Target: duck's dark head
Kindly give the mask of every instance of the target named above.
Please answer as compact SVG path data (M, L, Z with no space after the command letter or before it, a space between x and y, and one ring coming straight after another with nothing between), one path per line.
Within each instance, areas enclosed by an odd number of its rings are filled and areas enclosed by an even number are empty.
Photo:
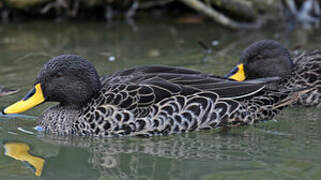
M68 106L74 108L80 108L85 104L93 97L98 94L101 85L100 82L99 77L94 67L85 59L79 56L75 55L62 55L53 58L46 63L40 71L37 77L35 82L34 87L23 99L12 105L4 109L2 113L6 114L21 113L33 107L46 101L60 102L61 106Z
M247 79L251 79L269 77L273 77L278 76L282 78L291 73L293 65L293 63L290 57L288 50L284 47L278 42L273 40L263 40L254 43L249 46L243 53L240 58L239 64L228 73L225 77L239 81L242 81Z

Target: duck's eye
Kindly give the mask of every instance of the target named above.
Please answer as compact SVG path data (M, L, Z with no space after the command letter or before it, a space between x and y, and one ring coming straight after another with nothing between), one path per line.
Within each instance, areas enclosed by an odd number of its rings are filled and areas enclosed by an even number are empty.
M263 56L261 55L257 55L256 58L258 60L262 60L263 58Z
M59 72L54 75L55 78L59 78L62 77L62 73Z

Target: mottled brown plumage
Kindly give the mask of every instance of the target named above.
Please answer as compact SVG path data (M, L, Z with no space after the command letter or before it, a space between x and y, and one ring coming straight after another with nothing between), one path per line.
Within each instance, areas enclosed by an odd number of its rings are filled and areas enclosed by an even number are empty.
M308 52L304 52L300 54L293 57L294 66L292 71L290 75L282 80L279 85L279 89L289 89L298 88L313 87L313 90L301 96L296 103L296 105L321 107L321 50L315 50Z

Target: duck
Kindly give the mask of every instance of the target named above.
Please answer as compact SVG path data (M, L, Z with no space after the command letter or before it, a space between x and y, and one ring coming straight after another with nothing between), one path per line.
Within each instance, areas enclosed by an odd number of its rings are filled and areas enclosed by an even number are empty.
M266 89L266 85L280 78L277 77L265 78L240 82L185 68L159 65L140 66L127 69L100 77L95 68L87 59L77 55L60 55L49 60L42 68L38 74L33 87L23 99L1 110L3 114L15 114L24 112L36 106L46 102L57 102L59 103L45 110L39 118L38 125L45 134L51 134L61 136L97 136L101 137L122 136L142 136L165 135L188 132L198 130L220 128L228 128L242 125L253 124L257 122L271 119L286 106L290 104L308 90L294 90L284 92Z
M282 78L280 80L274 83L274 88L281 90L312 87L313 89L299 98L293 105L297 106L314 107L321 107L321 51L319 50L305 51L298 54L291 58L289 50L282 45L278 41L272 40L261 40L252 44L244 50L237 65L224 77L238 81L251 80L251 79L271 77L277 76Z

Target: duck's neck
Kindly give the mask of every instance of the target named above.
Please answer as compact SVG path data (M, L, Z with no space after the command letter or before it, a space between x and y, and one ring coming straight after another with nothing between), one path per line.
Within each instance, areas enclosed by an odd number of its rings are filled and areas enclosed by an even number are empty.
M46 133L62 135L69 135L74 133L75 132L74 127L75 122L79 117L81 110L72 106L63 106L59 104L60 105L53 106L49 108L44 112L39 120L39 125L44 129Z
M85 104L78 104L64 103L60 103L58 106L62 108L62 109L71 110L69 111L74 110L81 110L84 105Z

